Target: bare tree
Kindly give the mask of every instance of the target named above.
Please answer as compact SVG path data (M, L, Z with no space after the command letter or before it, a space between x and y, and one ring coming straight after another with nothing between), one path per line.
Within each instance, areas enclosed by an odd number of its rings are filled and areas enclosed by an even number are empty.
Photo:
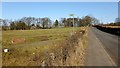
M67 25L67 19L65 18L61 18L61 21L63 24L65 28Z
M31 26L31 24L35 23L36 19L33 17L22 17L24 18L20 19L20 21L25 22L28 28L29 30Z
M49 23L52 21L48 18L46 17L41 19L42 21L42 28L45 29L43 28L48 28L49 27Z
M5 30L9 29L8 22L9 24L9 20L5 19L2 21L2 29Z
M3 20L4 19L0 19L0 26L2 26Z
M7 18L6 20L5 18L2 23L3 23L2 26L7 26L8 22Z
M41 18L36 18L36 28L39 28L37 29L41 28Z
M91 21L90 25L96 25L100 24L100 22L97 18L93 17L91 17Z

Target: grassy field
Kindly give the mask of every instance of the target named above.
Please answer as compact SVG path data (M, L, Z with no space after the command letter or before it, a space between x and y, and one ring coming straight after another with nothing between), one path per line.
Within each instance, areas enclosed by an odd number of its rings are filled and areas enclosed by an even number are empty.
M31 30L19 30L7 31L3 31L2 34L2 39L3 37L2 41L3 49L7 48L8 50L9 48L9 52L5 53L3 51L3 65L6 66L28 66L41 65L41 63L43 63L42 59L43 60L46 59L48 55L48 52L51 53L53 49L54 50L60 50L60 48L59 44L63 43L65 39L69 37L70 35L71 37L72 29L73 28L56 28L54 29L47 29ZM80 30L80 27L77 27L73 30L77 31Z

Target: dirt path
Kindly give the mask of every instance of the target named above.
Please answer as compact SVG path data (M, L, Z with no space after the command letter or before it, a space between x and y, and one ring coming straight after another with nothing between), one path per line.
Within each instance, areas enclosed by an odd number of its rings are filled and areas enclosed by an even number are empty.
M87 50L86 61L85 66L116 66L115 62L113 61L109 55L105 50L103 47L103 46L99 40L97 38L94 33L90 30L89 33L89 37L88 41L89 39L88 45L89 43Z

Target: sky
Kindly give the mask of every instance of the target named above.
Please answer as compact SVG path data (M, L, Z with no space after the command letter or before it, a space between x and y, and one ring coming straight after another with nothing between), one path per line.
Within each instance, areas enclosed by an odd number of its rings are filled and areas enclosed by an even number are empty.
M3 2L119 2L119 0L0 0Z
M119 17L118 16L118 3L116 2L3 2L2 5L2 18L5 19L13 20L22 18L23 17L30 17L28 16L39 18L45 17L49 17L50 19L54 21L54 20L58 19L59 20L61 18L68 17L66 18L70 17L69 14L75 14L75 17L77 17L81 18L86 15L89 15L97 18L103 22L104 23L114 22L115 18Z

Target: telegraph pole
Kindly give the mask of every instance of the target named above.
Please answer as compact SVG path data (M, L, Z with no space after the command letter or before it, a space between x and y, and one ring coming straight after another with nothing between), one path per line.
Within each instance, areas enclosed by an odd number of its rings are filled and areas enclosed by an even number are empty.
M74 32L74 14L71 14L69 15L73 17L73 34Z

